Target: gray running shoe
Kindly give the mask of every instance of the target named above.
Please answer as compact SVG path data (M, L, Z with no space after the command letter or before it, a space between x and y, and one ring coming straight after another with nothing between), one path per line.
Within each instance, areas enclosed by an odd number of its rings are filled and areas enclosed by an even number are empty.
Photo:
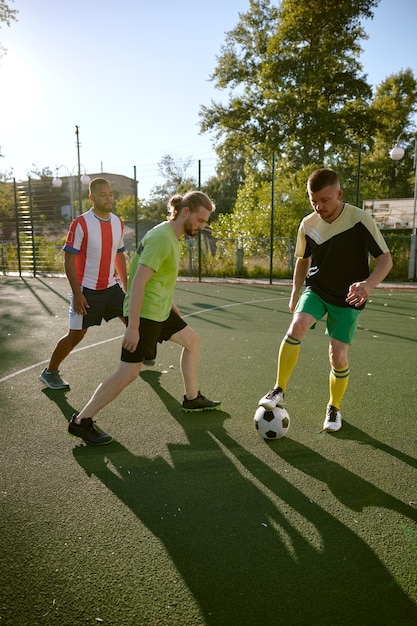
M200 411L207 410L212 410L217 408L221 405L221 401L212 401L203 396L199 391L198 396L192 400L188 400L185 395L182 405L182 410L186 412Z
M101 445L110 443L112 441L112 437L99 429L95 424L91 418L82 418L80 424L77 424L75 420L78 413L74 413L68 427L68 431L71 436L78 437L84 440L86 444L95 445Z
M58 390L66 390L70 389L70 384L63 380L59 374L59 370L56 370L48 372L46 367L40 375L39 378L45 385L51 389Z

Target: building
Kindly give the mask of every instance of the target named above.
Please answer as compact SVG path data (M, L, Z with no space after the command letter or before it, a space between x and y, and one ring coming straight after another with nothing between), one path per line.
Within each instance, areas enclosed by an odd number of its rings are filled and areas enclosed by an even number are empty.
M396 229L412 229L414 209L414 198L397 198L395 199L386 199L380 200L372 199L363 201L363 209L372 215L376 223L381 230Z

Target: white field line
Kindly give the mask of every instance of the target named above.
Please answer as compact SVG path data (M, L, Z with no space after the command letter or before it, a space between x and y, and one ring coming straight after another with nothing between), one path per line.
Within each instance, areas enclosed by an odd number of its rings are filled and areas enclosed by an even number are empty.
M185 318L220 309L228 308L237 306L241 306L280 300L288 299L288 296L284 297L272 298L242 302L232 303L224 305L206 308L192 313L186 314L181 317ZM4 382L19 375L48 363L50 360L44 360L34 364L25 368L16 371L4 377L0 378L0 383ZM72 354L76 353L80 351L90 349L98 346L119 339L123 339L123 335L114 337L72 350Z

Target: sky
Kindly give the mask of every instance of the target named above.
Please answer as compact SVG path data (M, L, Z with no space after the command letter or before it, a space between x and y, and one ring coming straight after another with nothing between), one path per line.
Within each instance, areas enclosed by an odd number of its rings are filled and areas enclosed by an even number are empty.
M210 134L199 133L199 112L202 105L210 106L211 100L227 102L227 95L215 89L210 80L227 33L237 25L240 13L248 11L249 0L87 0L7 0L9 6L19 11L18 20L9 27L1 24L0 41L8 52L0 62L0 130L0 172L12 172L17 180L25 179L31 171L48 167L59 175L76 174L78 161L75 128L79 127L81 169L87 173L110 172L132 177L136 165L139 198L147 198L153 186L161 182L157 166L164 155L170 154L177 161L193 160L188 173L196 178L200 159L202 183L214 173L216 158ZM374 19L363 23L369 39L361 43L363 50L360 60L371 84L377 86L389 75L410 67L417 78L417 2L413 0L381 0L374 13Z

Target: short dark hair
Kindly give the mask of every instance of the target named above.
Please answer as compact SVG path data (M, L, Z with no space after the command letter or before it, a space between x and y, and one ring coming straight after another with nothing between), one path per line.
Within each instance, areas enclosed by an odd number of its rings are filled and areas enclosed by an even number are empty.
M184 207L188 207L191 212L196 212L202 206L211 212L215 210L215 206L212 200L204 193L200 191L192 190L187 192L184 196L177 194L171 197L168 203L169 220L175 220Z
M89 184L89 193L92 194L95 192L96 187L103 185L106 185L111 186L109 181L107 179L100 177L91 180Z
M307 189L312 192L315 193L328 186L336 185L340 185L339 178L337 174L333 169L329 168L320 168L311 173L309 177L307 183Z

